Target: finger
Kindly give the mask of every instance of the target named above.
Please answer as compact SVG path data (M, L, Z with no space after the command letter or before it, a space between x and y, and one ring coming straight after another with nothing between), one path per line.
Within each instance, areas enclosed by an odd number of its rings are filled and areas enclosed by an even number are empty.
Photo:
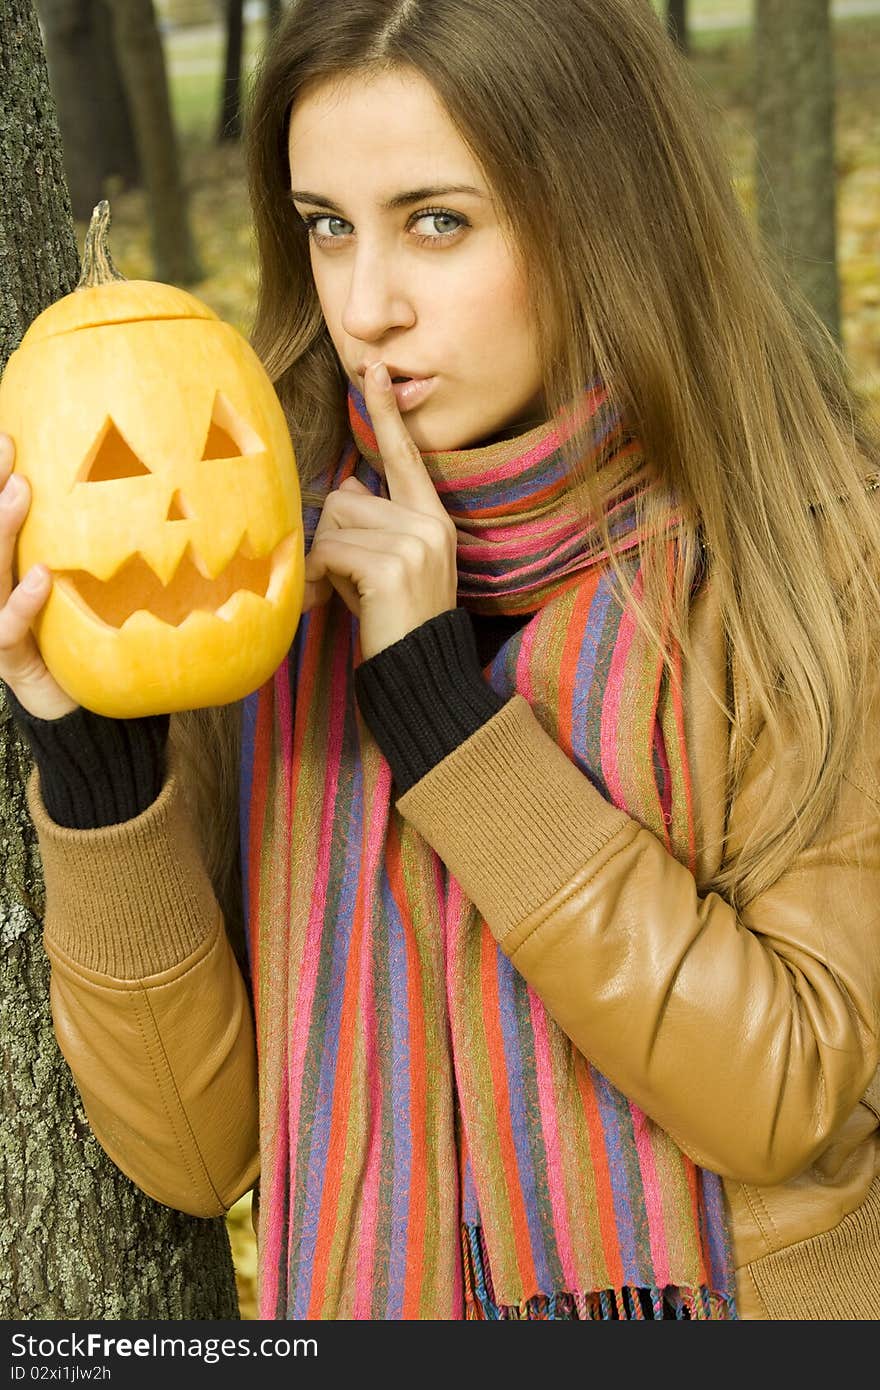
M430 555L430 549L422 538L411 533L379 531L359 528L342 529L330 532L313 546L306 564L306 575L311 580L313 573L322 570L328 552L326 547L333 543L332 555L340 555L339 545L352 545L361 549L381 555L386 554L397 556L404 561L413 572L423 569ZM309 559L313 558L313 570L309 565Z
M0 611L0 668L4 678L11 684L42 672L43 664L31 631L34 620L48 597L51 587L51 575L45 566L37 565L30 569L20 584L15 587Z
M15 546L21 526L27 514L30 502L30 493L27 481L15 473L7 477L0 493L0 606L6 603L12 588L12 572Z
M416 445L408 431L400 413L387 369L381 362L367 369L365 375L365 401L382 458L390 497L395 501L416 510L435 515L444 510Z
M415 534L432 546L443 547L452 539L454 525L446 512L441 510L440 515L429 515L385 498L377 497L366 488L363 493L348 489L341 488L327 495L322 514L323 528L316 529L315 540L333 530L355 527L392 533L398 532Z
M309 551L305 558L305 585L302 611L306 612L327 603L335 591L339 592L347 607L352 608L352 599L356 600L356 591L334 583L333 576L311 577L309 569L309 555L319 541L329 532L337 530L340 523L336 512L338 504L330 500L338 497L338 491L329 493L323 505Z
M360 595L356 586L349 579L339 575L330 575L329 580L332 590L338 593L346 607L356 617L360 617Z
M312 544L329 529L335 528L339 524L334 513L334 508L338 503L340 496L339 488L328 493L324 500L312 540ZM351 495L347 491L345 496Z
M350 492L359 492L363 494L371 495L369 488L353 475L351 475L340 483L340 488Z
M0 488L4 484L14 464L14 442L8 434L0 432Z
M318 582L312 582L306 579L301 612L307 612L313 608L320 606L329 600L333 590L329 580L322 580Z
M406 578L406 560L402 554L389 551L387 546L376 546L371 543L376 539L371 533L358 533L357 543L338 532L327 536L321 543L314 546L306 562L308 578L313 582L327 576L335 587L340 579L347 579L356 587L358 595L362 597L367 592L390 588L399 591Z
M329 555L321 549L309 565L314 545L306 562L305 598L303 611L327 602L334 592L339 594L348 610L358 617L360 613L360 597L356 585L347 577L339 573L327 563Z

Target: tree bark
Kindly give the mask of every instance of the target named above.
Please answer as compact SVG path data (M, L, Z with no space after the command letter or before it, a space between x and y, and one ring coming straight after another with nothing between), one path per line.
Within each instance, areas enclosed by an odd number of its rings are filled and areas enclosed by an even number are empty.
M88 221L95 204L105 195L107 178L116 175L124 188L138 186L141 177L130 115L115 54L109 15L104 0L37 0L37 11L42 26L51 84L62 138L65 170L75 219Z
M226 38L224 78L221 93L221 107L217 135L218 143L239 139L241 134L241 74L243 39L243 0L226 0Z
M756 127L757 147L756 184L759 228L767 243L775 249L785 271L835 337L840 340L840 315L836 241L836 200L834 142L834 72L829 0L801 0L796 9L786 0L757 0L755 18Z
M687 53L689 49L687 21L687 0L667 0L666 15L667 29L672 39L683 52Z
M25 787L30 758L12 727L0 685L0 1063L3 1077L0 1116L0 1311L1 1320L238 1319L239 1311L228 1236L223 1218L202 1221L153 1202L116 1168L92 1136L69 1070L58 1049L49 1012L49 965L42 945L43 881L36 836L26 808ZM57 126L37 23L30 0L5 0L0 26L0 371L36 313L74 287L78 276L77 254Z
M78 259L58 132L39 31L29 0L6 0L0 14L0 371L36 314L53 299L72 289L78 278ZM0 875L8 859L5 852L0 863Z
M111 12L115 48L129 102L149 205L156 279L183 285L192 284L203 278L190 231L185 194L181 174L177 139L172 115L164 54L152 0L106 0Z

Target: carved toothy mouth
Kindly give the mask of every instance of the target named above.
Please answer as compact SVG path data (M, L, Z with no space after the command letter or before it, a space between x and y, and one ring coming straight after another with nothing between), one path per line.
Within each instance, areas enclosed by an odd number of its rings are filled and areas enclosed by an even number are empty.
M168 625L180 626L193 611L207 612L224 619L224 608L237 593L247 590L261 598L270 598L273 574L282 568L296 539L289 534L267 555L251 557L243 544L224 570L213 579L203 574L190 545L185 551L171 580L165 585L139 552L105 582L84 570L59 571L53 581L80 606L105 625L118 629L136 612L145 611Z

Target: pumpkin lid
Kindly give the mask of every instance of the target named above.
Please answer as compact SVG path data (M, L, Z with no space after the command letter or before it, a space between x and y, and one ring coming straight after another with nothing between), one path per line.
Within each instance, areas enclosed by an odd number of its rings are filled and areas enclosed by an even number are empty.
M217 320L219 316L204 303L186 291L175 286L156 281L117 279L102 284L74 290L43 310L31 324L21 340L20 347L32 346L49 338L81 329L134 321L189 318Z

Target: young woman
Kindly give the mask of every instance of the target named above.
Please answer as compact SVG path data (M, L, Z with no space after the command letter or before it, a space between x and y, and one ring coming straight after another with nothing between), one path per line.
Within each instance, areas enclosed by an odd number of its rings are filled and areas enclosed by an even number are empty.
M240 819L248 943L243 977L228 940L235 917L234 852L218 812L233 756L236 709L175 719L166 759L167 718L116 724L75 708L47 674L29 632L50 584L40 567L12 588L11 545L27 509L26 487L3 489L1 670L38 764L29 792L44 861L55 1025L96 1134L117 1163L158 1200L204 1216L221 1212L259 1179L260 1316L286 1318L873 1318L880 1303L880 758L877 739L880 474L837 355L804 310L773 288L681 66L648 6L625 0L296 0L260 69L247 128L260 277L254 340L287 410L307 504L307 606L287 662L242 711ZM211 777L197 756L211 734Z

